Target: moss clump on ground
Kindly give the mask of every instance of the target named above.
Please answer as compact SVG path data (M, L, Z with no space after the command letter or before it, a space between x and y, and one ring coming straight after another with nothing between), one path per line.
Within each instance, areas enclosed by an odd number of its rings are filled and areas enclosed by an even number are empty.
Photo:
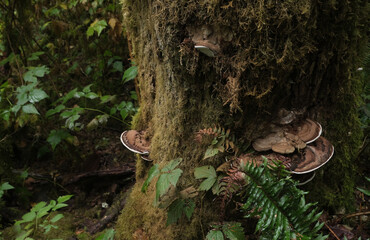
M355 113L359 83L350 75L358 66L361 51L367 40L367 36L358 33L365 33L368 20L369 7L367 1L281 1L277 2L266 0L248 2L240 0L226 1L191 0L187 1L159 0L143 1L123 0L124 21L135 61L138 65L138 84L141 101L140 117L134 123L141 129L147 129L152 142L150 158L156 163L164 164L175 158L182 157L183 161L179 166L184 172L178 184L179 190L196 183L193 177L194 168L208 163L201 161L206 147L194 144L194 133L200 129L216 125L231 129L238 139L247 144L261 132L275 116L280 108L303 110L306 116L320 121L329 140L333 142L337 150L334 158L324 170L324 174L332 177L332 181L326 181L327 176L320 179L326 183L323 190L329 190L322 201L322 205L334 207L350 206L352 202L354 160L361 133ZM141 204L144 195L140 191L143 174L139 174L139 178L128 204L119 220L117 230L123 239L130 239L133 233L141 229L154 239L191 239L208 231L208 220L201 231L190 224L172 226L162 229L149 227L154 220L162 222L155 225L163 227L166 220L165 213L152 207L151 200L144 200L145 204ZM231 34L231 40L221 41L222 53L213 59L197 52L189 39L191 28L198 28L204 25L223 30ZM216 213L218 209L206 204L205 211ZM145 173L150 167L140 164L140 173ZM332 196L343 197L338 203L332 200ZM148 190L148 196L153 196L154 188ZM348 130L352 131L350 137L343 134ZM204 201L211 202L211 197ZM185 232L190 234L184 237Z

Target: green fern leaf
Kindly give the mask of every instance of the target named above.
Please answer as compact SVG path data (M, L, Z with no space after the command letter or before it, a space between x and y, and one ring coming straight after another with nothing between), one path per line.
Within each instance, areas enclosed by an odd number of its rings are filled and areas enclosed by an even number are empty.
M321 213L317 213L316 209L309 211L314 205L313 203L306 204L304 198L305 193L297 188L294 181L290 179L286 171L278 167L268 166L266 162L263 167L257 167L252 163L247 163L242 170L246 176L246 181L249 182L244 196L246 201L242 208L247 212L246 217L258 215L259 219L256 227L256 231L261 231L262 237L268 237L274 239L292 239L297 236L308 239L315 239L313 238L325 239L325 236L318 236L317 232L320 230L323 224L318 223L317 221ZM317 222L315 226L311 227L315 222Z

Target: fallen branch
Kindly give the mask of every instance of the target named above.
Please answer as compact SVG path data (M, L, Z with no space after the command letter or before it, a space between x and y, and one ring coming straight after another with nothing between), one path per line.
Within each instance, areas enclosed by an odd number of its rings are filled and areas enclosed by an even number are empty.
M130 190L133 185L133 183L131 186L127 188L128 190L120 194L115 198L113 203L109 209L108 209L106 214L98 221L94 224L88 224L91 226L86 226L88 232L92 235L103 230L108 224L109 223L115 220L125 205L126 201L127 198L130 192Z
M107 170L102 170L90 172L82 173L75 176L69 179L68 177L64 179L66 179L63 183L63 185L69 185L87 178L97 177L116 176L129 175L134 174L135 170L135 167L133 166L124 166L124 168Z
M357 216L365 215L369 215L370 213L370 211L366 211L368 212L360 212L347 215L342 218L349 218Z
M339 240L340 240L340 239L330 227L325 223L324 222L325 225L336 239Z

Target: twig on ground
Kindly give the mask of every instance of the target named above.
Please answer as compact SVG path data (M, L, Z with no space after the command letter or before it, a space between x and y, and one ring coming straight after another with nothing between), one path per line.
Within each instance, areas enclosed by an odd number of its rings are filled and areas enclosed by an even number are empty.
M324 222L325 225L336 239L339 240L340 240L340 239L330 227L325 223Z

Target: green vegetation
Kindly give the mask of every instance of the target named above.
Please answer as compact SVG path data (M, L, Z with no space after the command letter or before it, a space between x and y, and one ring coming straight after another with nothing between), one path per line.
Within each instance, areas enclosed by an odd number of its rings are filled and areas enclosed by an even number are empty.
M50 201L49 204L43 201L38 203L33 207L32 207L30 211L22 216L22 220L16 221L14 225L16 230L17 234L16 240L22 240L26 239L30 240L34 239L28 236L35 236L36 232L40 230L46 234L52 229L58 229L58 225L53 225L65 216L61 213L54 215L51 214L61 208L68 206L65 202L69 200L73 195L66 195L58 198L57 201L53 200Z
M16 237L9 233L15 219L21 219L14 224L17 233L17 239L32 239L55 238L56 228L63 237L73 235L73 231L67 234L69 224L62 218L63 214L54 212L68 199L60 197L55 201L50 199L66 194L67 189L61 181L68 179L65 175L67 171L78 172L87 164L96 149L81 149L81 145L93 134L97 134L107 129L111 131L121 131L128 128L132 117L138 110L137 98L134 81L138 71L136 65L129 60L126 38L123 33L120 2L115 0L104 1L100 0L89 1L81 0L58 1L30 0L5 0L0 2L0 145L0 179L5 182L0 190L1 195L13 185L15 189L1 199L2 229L8 227L3 233L9 238ZM39 192L33 188L32 183L40 181L54 187L50 189L41 187ZM98 239L113 239L114 229L99 235ZM95 146L108 146L111 136L106 136ZM27 174L23 177L19 177L18 172L27 169L33 174ZM67 213L69 222L72 218Z
M4 236L11 239L52 239L57 232L63 238L108 240L115 239L193 239L243 239L250 236L262 239L326 239L326 232L319 221L318 209L332 213L341 207L354 212L356 187L363 198L370 194L365 181L369 151L370 97L370 55L366 49L369 5L364 0L348 1L282 1L275 5L272 1L252 1L190 0L186 1L166 0L139 1L135 0L0 0L0 181L0 226ZM278 108L296 109L323 124L327 136L335 147L335 161L330 161L303 190L297 187L297 183L280 165L255 167L252 163L240 166L236 160L238 155L251 151L250 145L273 121ZM150 163L136 158L136 185L131 189L132 179L121 172L132 167L132 155L127 154L119 142L119 133L130 128L144 130L151 141ZM192 28L210 27L217 33L222 32L222 54L210 59L196 51L191 39ZM126 207L114 225L99 226L100 222L108 217L114 222L124 203ZM91 214L97 222L85 225L78 221ZM63 211L71 197L70 192L75 196L70 205L72 212ZM126 190L129 198L116 199ZM91 210L74 215L78 208ZM117 205L116 216L110 211Z

